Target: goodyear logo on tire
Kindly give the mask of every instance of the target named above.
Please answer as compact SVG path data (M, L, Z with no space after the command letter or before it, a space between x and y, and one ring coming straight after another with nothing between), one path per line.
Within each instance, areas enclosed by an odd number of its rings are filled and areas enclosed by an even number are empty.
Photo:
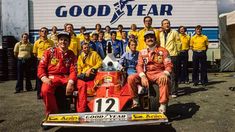
M157 114L132 114L132 115L131 119L134 120L160 120L167 119L167 117L163 114L159 113Z
M79 116L50 116L47 118L47 122L78 122L79 120Z

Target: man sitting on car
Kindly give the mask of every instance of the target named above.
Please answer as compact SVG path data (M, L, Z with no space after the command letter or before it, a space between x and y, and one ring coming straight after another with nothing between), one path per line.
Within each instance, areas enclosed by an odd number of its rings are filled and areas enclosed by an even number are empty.
M87 88L91 81L95 79L96 73L98 69L102 66L102 60L98 53L95 51L91 51L90 48L89 43L86 43L86 42L82 44L82 53L79 55L77 63L78 75L77 85L78 91L77 111L78 112L84 112L86 111L87 103Z
M58 35L58 47L55 47L47 49L41 59L38 68L38 74L37 72L38 77L42 80L43 84L42 85L42 90L41 92L46 109L46 114L58 113L58 106L57 106L60 102L56 101L55 94L55 90L58 88L64 88L58 86L66 86L66 94L69 95L73 92L76 79L76 57L73 51L69 50L68 47L70 43L70 34L67 32L60 32Z
M168 103L169 97L169 77L173 66L171 60L170 60L168 51L164 48L160 47L157 43L156 38L154 31L147 31L144 35L144 39L146 44L148 48L141 50L139 54L138 61L136 68L137 70L137 74L130 75L128 78L128 86L131 92L132 97L133 99L133 103L132 108L136 107L139 105L138 94L138 85L142 85L145 88L149 88L149 84L151 83L155 83L159 85L159 104L160 102L159 112L164 113L166 112L166 104Z

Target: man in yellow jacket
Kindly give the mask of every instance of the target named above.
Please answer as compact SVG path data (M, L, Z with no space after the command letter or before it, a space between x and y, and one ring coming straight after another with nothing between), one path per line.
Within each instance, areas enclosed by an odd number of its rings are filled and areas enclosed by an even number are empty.
M82 53L79 55L77 64L78 74L77 87L78 91L78 95L77 108L77 112L84 112L86 111L87 103L87 86L90 81L94 80L97 71L102 65L102 60L101 58L96 51L91 51L90 48L89 43L86 43L86 42L82 44Z
M160 34L159 30L156 29L152 27L152 18L150 16L146 16L146 18L145 16L143 20L144 24L144 28L139 31L138 34L138 41L137 50L140 51L143 49L147 48L147 46L144 40L144 36L145 32L149 31L151 30L155 32L156 40L157 41L159 42L159 32Z
M163 19L161 23L163 31L160 34L160 43L161 47L163 47L167 49L170 55L171 61L172 59L173 66L173 70L171 80L172 81L171 94L173 98L176 97L177 97L178 81L178 68L177 70L178 64L178 56L181 50L181 44L179 35L177 31L172 29L171 29L170 25L170 21L167 19Z
M71 39L69 47L69 50L72 50L76 56L78 56L81 49L80 42L79 38L77 38L75 32L74 34L74 29L73 24L69 23L68 22L65 26L65 31L70 33Z

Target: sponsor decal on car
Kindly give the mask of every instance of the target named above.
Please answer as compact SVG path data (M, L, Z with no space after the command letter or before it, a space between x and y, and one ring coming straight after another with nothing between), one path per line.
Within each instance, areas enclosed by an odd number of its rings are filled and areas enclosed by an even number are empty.
M158 120L167 119L167 117L163 114L159 113L157 114L132 114L131 119L135 121L138 120Z
M110 76L105 76L104 78L104 82L107 83L111 83L112 81L112 77Z
M57 116L50 116L47 118L47 122L78 122L79 120L79 116L59 116L55 115Z
M127 114L91 114L89 115L85 115L84 118L85 121L115 121L122 120L126 120L128 119L127 116L128 118Z

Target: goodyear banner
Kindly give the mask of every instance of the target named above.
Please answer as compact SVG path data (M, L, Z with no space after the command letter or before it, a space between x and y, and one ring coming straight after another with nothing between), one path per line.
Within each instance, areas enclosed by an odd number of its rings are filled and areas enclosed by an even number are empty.
M209 41L218 42L218 25L217 4L216 0L202 0L198 1L192 0L65 0L61 1L55 0L30 0L29 4L30 4L29 10L30 16L30 32L32 36L36 39L39 29L44 26L50 28L55 25L60 29L58 30L63 30L65 23L73 23L76 33L79 33L79 27L84 26L89 30L94 30L96 23L100 23L104 28L107 24L108 25L116 29L119 24L123 25L125 30L129 30L131 24L136 24L138 28L143 28L143 18L148 15L153 18L153 27L161 27L161 20L166 18L170 20L172 28L176 28L181 25L185 26L189 28L189 34L194 34L194 27L199 24L205 27L204 32L209 38Z

